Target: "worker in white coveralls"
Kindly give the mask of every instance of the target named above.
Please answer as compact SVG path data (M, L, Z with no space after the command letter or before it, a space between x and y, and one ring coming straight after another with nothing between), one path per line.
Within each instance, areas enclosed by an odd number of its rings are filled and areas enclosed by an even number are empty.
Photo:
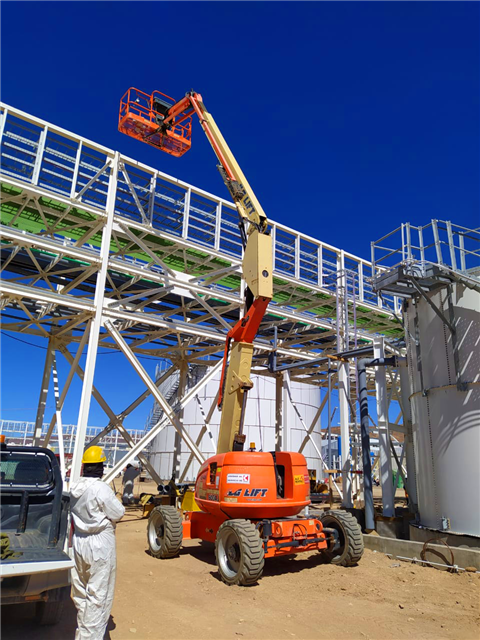
M93 446L84 451L83 462L83 477L77 482L73 483L70 490L71 508L74 529L73 546L75 566L72 570L72 597L77 609L77 626L75 640L103 640L113 603L116 571L116 551L115 530L116 522L123 517L125 510L108 484L102 481L104 463L106 458L101 447Z
M132 463L127 465L123 478L123 492L122 501L124 505L133 504L134 502L134 496L133 492L134 486L134 481L140 474L140 470L138 462L132 460Z

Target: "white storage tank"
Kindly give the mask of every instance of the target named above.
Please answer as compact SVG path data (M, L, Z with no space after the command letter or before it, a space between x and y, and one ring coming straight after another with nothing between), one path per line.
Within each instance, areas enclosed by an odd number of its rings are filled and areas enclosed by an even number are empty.
M480 536L480 512L479 505L480 475L480 294L460 283L453 283L451 300L456 330L456 355L451 331L425 299L421 298L415 303L410 299L405 314L408 364L411 387L411 402L419 512L421 525L438 530ZM448 288L444 286L426 294L449 321ZM460 377L460 388L457 387L458 373Z
M254 384L253 389L249 392L244 427L247 448L250 442L254 442L257 450L274 451L275 445L275 378L253 374L251 377ZM149 455L152 464L163 480L171 479L174 459L175 430L171 425L164 428L152 442ZM309 428L320 403L320 388L312 385L290 382L292 396L305 423ZM195 442L204 424L202 413L198 401L194 398L184 409L184 427ZM297 452L306 435L305 431L289 400L283 414L290 430L290 449ZM199 466L195 458L184 474L191 453L182 439L180 467L180 477L185 481L191 481L195 479ZM203 410L207 414L218 390L219 377L211 380L198 394ZM317 477L321 477L321 463L313 446L309 440L303 451L307 460L308 468L317 470ZM199 448L206 458L215 453L210 437L205 433ZM210 428L217 443L221 413L215 408L210 424ZM312 435L318 447L322 447L319 419ZM200 372L196 371L190 386L196 383Z

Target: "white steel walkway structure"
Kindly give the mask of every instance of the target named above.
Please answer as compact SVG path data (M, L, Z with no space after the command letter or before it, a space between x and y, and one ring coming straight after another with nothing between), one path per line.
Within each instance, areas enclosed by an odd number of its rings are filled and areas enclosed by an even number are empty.
M72 478L79 476L92 394L106 413L108 424L95 441L116 428L131 447L130 456L139 455L156 479L156 475L140 453L165 424L172 424L198 460L204 458L182 425L182 409L220 368L226 333L238 319L243 300L243 283L240 275L241 245L234 204L86 139L6 105L1 105L2 274L1 295L3 330L45 337L48 346L37 414L34 443L47 442L56 423L61 426L61 410L74 375L83 379L76 445L72 465ZM394 351L394 340L404 335L395 317L402 301L393 297L380 298L371 290L372 263L271 221L274 249L274 295L255 343L255 369L265 371L275 329L278 336L278 364L310 360L375 341L377 352ZM121 350L146 386L145 392L120 410L111 408L93 382L98 347ZM355 425L355 379L353 366L340 362L332 383L340 393L340 414L343 442L349 442L349 428ZM184 395L175 414L157 388L174 371L181 370L181 380L192 363L209 366L207 376ZM138 442L134 442L122 423L125 417L150 395L161 405L165 416ZM139 354L168 359L173 365L156 382L150 379L138 358ZM328 362L290 372L290 377L320 386L327 378ZM57 406L46 435L42 435L46 398L52 369ZM55 360L61 354L72 366L60 391ZM277 427L282 430L281 404L283 377L280 373ZM345 454L344 477L348 504L350 458ZM80 354L87 348L86 369L79 367ZM77 345L75 357L66 349Z

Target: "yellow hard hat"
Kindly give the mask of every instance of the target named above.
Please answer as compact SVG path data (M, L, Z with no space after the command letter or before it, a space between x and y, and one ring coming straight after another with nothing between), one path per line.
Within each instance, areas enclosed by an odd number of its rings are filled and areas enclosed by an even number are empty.
M82 460L82 464L93 464L107 461L103 449L99 446L92 446L85 450Z

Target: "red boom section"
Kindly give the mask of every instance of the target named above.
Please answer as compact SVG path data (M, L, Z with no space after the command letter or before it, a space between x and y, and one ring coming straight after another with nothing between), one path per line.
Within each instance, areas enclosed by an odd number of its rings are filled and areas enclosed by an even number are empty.
M252 343L258 331L261 322L264 316L270 300L269 298L256 298L248 310L247 315L239 320L235 326L228 332L225 345L224 352L223 363L220 381L219 394L217 404L218 408L222 406L224 391L224 382L229 351L231 342L245 342Z

